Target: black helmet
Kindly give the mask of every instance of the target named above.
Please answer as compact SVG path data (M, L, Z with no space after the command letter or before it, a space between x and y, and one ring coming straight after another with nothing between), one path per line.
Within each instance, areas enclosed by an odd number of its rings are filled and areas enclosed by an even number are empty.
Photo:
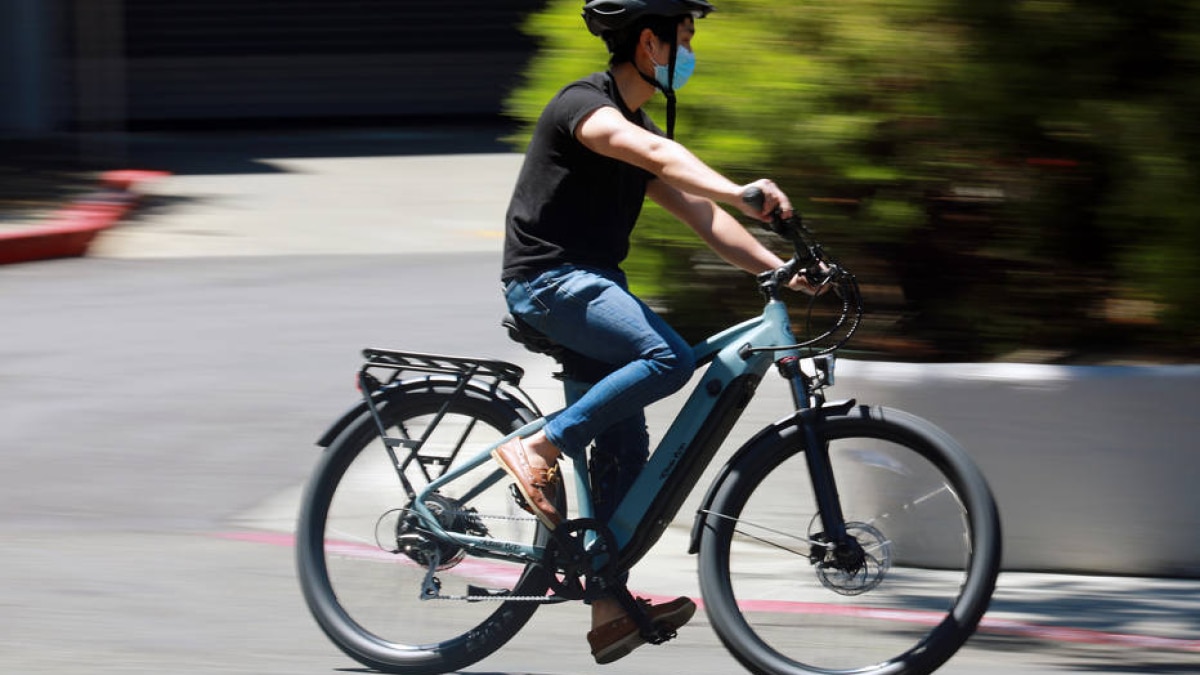
M583 7L583 17L590 32L595 35L600 36L617 32L644 16L662 16L666 17L691 15L696 18L702 18L715 9L713 5L704 0L591 0Z

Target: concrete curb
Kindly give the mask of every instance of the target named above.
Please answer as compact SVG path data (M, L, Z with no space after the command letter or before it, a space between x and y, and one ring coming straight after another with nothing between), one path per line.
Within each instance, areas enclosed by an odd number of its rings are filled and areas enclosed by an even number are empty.
M45 222L8 232L0 232L0 265L85 255L90 245L98 233L115 225L135 207L140 195L135 190L139 184L164 177L169 174L162 172L131 170L120 170L102 173L100 190L63 207L51 215Z

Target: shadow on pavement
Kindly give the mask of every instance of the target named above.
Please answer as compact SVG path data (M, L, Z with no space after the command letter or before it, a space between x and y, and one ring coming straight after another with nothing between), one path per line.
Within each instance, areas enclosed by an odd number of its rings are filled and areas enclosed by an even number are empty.
M297 130L156 132L133 134L127 137L125 153L131 166L148 169L163 170L179 175L207 175L278 173L285 171L263 160L272 159L412 156L417 155L491 154L512 152L514 148L503 139L515 132L515 126L501 122L414 127L400 126L394 127Z
M95 188L99 171L130 168L166 171L179 175L267 174L287 172L265 160L278 159L511 153L514 149L505 139L516 131L515 124L501 120L466 120L427 125L277 129L146 131L108 137L92 145L104 151L88 153L85 139L68 136L34 141L0 139L0 221L33 218Z
M1190 579L1157 579L1153 581L1121 578L1103 579L1062 575L1032 575L1021 579L1019 592L1005 592L1003 581L1001 589L994 598L989 613L995 615L1018 616L1027 621L1048 626L1069 626L1077 629L1139 635L1174 636L1181 639L1195 639L1200 633L1200 584Z
M61 142L10 141L0 141L0 225L6 220L17 220L35 218L73 198L97 189L96 175L82 166L73 147Z
M1177 675L1186 674L1195 675L1200 672L1200 656L1176 652L1136 650L1120 648L1107 648L1103 649L1093 646L1080 646L1065 650L1057 648L1058 654L1055 660L1061 670L1084 673L1122 673L1142 675L1152 674L1161 675Z

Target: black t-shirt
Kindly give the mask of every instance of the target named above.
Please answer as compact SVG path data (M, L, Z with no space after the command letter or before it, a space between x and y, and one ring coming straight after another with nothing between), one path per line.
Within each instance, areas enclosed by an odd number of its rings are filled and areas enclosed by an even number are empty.
M555 266L570 263L616 269L628 254L630 234L641 211L648 182L655 176L630 164L597 154L581 144L574 135L577 125L590 113L603 106L614 107L632 122L661 136L661 132L643 111L631 112L625 107L610 73L596 73L564 87L545 108L537 123L508 209L502 279L531 276Z

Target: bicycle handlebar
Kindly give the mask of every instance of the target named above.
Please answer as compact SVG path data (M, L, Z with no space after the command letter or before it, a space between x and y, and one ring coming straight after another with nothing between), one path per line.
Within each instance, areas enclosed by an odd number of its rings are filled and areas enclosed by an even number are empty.
M841 313L834 325L822 334L792 347L816 347L823 344L816 355L831 353L845 344L857 330L864 313L861 295L855 277L846 269L829 258L811 232L803 223L800 215L795 213L784 219L780 210L776 208L771 212L769 222L761 223L765 228L789 241L794 249L794 256L782 267L759 275L760 284L767 295L776 294L779 285L785 285L795 274L801 274L816 291L813 299L829 286L843 302ZM765 196L760 188L750 187L743 192L742 200L761 211L765 203Z
M761 224L767 229L791 242L795 250L795 256L793 260L800 264L806 264L810 262L826 263L819 243L815 242L811 233L803 223L800 215L796 213L784 219L780 210L776 208L770 213L770 221ZM742 196L743 201L761 211L765 202L765 196L761 189L753 186L745 190ZM820 278L808 277L811 282L818 282Z

